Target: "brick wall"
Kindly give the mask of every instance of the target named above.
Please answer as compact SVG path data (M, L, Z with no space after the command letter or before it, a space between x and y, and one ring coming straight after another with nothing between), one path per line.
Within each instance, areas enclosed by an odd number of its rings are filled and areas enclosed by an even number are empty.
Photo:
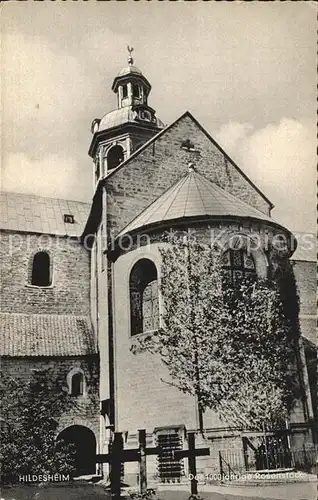
M59 430L74 424L88 426L94 433L98 444L99 441L99 424L100 420L99 413L99 364L97 356L88 356L84 358L11 358L3 357L1 361L1 369L10 376L24 380L30 379L32 374L31 369L37 369L52 368L52 375L55 379L60 381L67 390L67 375L74 367L82 369L86 378L87 396L76 398L76 406L61 416Z
M119 231L125 226L151 203L188 171L188 162L194 161L197 171L205 176L211 181L263 212L269 214L269 206L267 202L199 128L189 115L185 115L180 120L125 165L107 179L106 187L108 195L107 213L110 226ZM200 154L190 153L181 148L181 143L189 138Z
M8 312L32 314L62 314L89 315L89 285L90 275L89 252L82 247L78 241L67 238L44 235L33 235L20 233L2 232L0 251L2 288L1 293L1 308L3 312ZM29 286L33 255L40 250L48 251L53 262L53 282L51 287L44 288Z

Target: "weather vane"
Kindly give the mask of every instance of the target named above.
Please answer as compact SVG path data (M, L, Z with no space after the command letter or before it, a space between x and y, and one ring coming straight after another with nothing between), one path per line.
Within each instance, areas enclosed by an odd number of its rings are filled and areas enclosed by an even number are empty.
M134 51L134 48L129 46L130 45L127 45L127 49L129 53L128 62L129 64L133 64L132 52Z

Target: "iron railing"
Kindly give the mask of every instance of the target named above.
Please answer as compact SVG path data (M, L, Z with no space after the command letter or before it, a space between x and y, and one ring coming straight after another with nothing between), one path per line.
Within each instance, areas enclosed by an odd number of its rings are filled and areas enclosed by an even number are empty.
M219 465L221 475L225 473L230 474L241 474L239 473L261 470L273 470L293 468L302 471L309 471L317 466L318 454L318 446L300 448L280 449L255 450L249 449L245 451L240 449L224 450L219 451Z

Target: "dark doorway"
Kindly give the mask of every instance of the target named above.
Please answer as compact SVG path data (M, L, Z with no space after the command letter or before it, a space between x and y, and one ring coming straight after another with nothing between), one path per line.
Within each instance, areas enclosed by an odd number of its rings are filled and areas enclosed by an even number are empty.
M96 468L95 464L96 448L96 440L93 432L86 427L78 425L74 425L63 430L58 437L58 441L63 440L67 444L72 444L75 449L75 464L76 471L74 475L75 476L95 474Z

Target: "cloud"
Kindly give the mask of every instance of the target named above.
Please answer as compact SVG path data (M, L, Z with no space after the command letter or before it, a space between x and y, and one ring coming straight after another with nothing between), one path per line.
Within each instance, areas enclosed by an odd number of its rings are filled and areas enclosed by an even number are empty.
M272 215L279 222L294 230L303 231L315 231L316 223L316 212L315 208L316 196L316 144L314 127L308 122L286 118L282 118L279 123L270 124L260 129L254 129L251 124L231 122L221 126L215 137L220 144L246 173L275 205Z
M3 111L4 143L6 151L16 152L18 147L20 151L32 151L33 155L40 157L50 144L50 152L56 152L78 133L78 126L85 118L85 97L92 83L87 74L85 66L75 56L56 47L43 37L9 33L5 35L3 45L3 65L6 69L3 80Z
M77 180L79 177L79 168L75 161L63 154L55 154L49 155L41 160L33 160L23 153L17 153L9 156L3 171L2 187L5 191L9 191L66 199L73 199L87 201L92 194L91 184L83 180L81 184L83 187L79 189Z
M3 104L2 171L2 186L4 190L34 194L45 196L90 201L92 196L91 163L87 155L88 146L90 138L89 128L90 124L85 103L91 91L93 82L83 60L79 61L75 55L65 51L63 47L59 48L42 36L31 36L20 33L7 33L4 38L3 49L3 64L6 69L3 80L2 99Z
M313 115L315 93L314 78L314 27L308 9L288 5L288 17L277 15L272 8L258 14L252 8L242 15L235 11L223 13L223 7L207 16L194 16L189 8L180 21L179 9L170 14L172 23L166 24L166 10L159 9L154 17L149 16L149 8L141 5L131 15L122 17L123 23L117 23L121 7L95 5L89 14L83 3L80 11L68 2L57 11L53 4L36 16L28 4L7 16L2 44L2 64L5 69L2 80L2 120L3 180L5 189L78 199L91 199L91 161L87 155L90 139L90 123L95 116L100 117L115 106L115 98L110 89L112 78L126 61L126 43L136 46L136 62L150 79L154 89L150 104L157 108L159 114L167 124L190 107L208 132L220 127L214 136L245 172L276 205L272 215L289 227L301 231L307 228L315 229L315 152L316 140L313 125L298 117ZM161 34L173 42L168 57ZM248 30L241 30L241 18L250 18ZM288 113L298 119L281 118ZM151 32L152 44L146 44Z
M251 124L247 123L229 122L228 124L222 125L216 135L216 140L221 144L219 145L226 144L226 150L229 155L237 153L237 150L241 147L242 143L246 140L246 136L253 130L253 126Z

